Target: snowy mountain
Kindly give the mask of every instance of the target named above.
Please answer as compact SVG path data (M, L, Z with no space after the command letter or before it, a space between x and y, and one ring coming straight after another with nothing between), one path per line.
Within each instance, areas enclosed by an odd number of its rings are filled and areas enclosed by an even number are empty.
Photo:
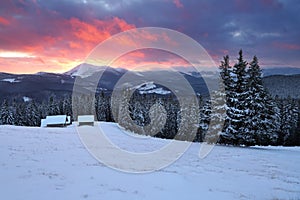
M0 102L5 98L9 100L15 99L21 102L24 96L28 97L37 101L43 101L48 100L50 95L54 95L58 97L62 97L72 93L74 82L76 77L83 79L82 92L87 92L93 80L98 80L101 74L102 76L99 82L97 91L111 92L114 88L116 84L124 74L130 75L133 80L149 76L150 72L154 76L160 77L161 80L168 81L170 85L175 85L181 82L179 79L170 77L166 71L143 71L145 72L130 71L120 68L114 68L102 66L95 66L87 64L82 64L69 71L61 74L53 73L41 72L34 74L16 74L0 73ZM279 75L281 76L269 76L264 78L265 85L272 94L274 96L279 94L282 97L292 96L293 97L299 97L298 89L300 76L292 76L293 81L291 82L291 76ZM208 71L198 72L187 70L179 71L192 87L196 93L199 93L205 96L208 92L206 85L202 77L205 77L208 84L215 85L218 74ZM162 87L156 83L154 83L152 90L146 90L140 89L141 93L164 94L169 94L168 89ZM265 75L268 74L273 74L280 71L278 68L264 70ZM285 73L297 73L299 69L295 68L281 70ZM182 68L175 68L178 70Z
M162 87L160 87L156 84L152 83L154 82L149 82L147 83L146 83L142 85L137 88L140 94L158 94L160 95L169 94L172 92Z
M121 199L191 199L222 199L226 200L251 199L298 199L300 194L300 151L299 147L254 147L250 148L223 146L215 146L209 155L203 159L199 159L199 150L202 144L194 142L179 160L164 168L151 173L134 174L118 171L108 167L94 158L87 150L77 134L76 127L73 125L66 128L36 128L5 126L1 126L0 139L0 171L1 199L29 199L34 200L42 198L46 200L59 199L110 199L114 200ZM120 129L115 123L98 123L106 135L115 145L129 152L144 153L159 150L171 141L149 137L137 137L133 134ZM121 159L119 156L114 159Z
M89 77L94 75L94 74L106 72L114 73L117 75L126 73L127 71L126 69L116 68L114 68L106 66L97 66L85 63L82 63L74 68L62 74L72 76L74 77L79 76L83 78Z

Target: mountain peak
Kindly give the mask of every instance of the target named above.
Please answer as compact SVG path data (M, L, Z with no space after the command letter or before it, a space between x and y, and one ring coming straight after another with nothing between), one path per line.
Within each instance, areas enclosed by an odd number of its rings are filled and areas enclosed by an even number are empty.
M121 68L114 68L107 66L97 66L90 64L86 63L82 63L74 68L62 74L65 74L63 75L75 76L79 76L83 78L91 76L97 72L101 72L109 70L116 73L124 73L128 70Z

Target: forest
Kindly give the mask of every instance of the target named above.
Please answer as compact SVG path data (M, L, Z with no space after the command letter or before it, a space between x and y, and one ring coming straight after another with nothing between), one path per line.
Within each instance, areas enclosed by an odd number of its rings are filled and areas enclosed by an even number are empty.
M185 105L181 105L177 97L173 93L161 95L157 94L142 94L137 91L124 90L120 93L123 97L132 94L128 103L121 101L112 107L111 102L111 93L100 91L92 97L83 95L76 96L76 102L82 102L80 111L73 113L72 104L72 97L69 93L63 98L57 98L53 93L46 102L38 102L34 100L23 102L2 100L0 114L0 124L5 125L28 126L40 126L41 119L49 115L56 115L65 114L71 116L74 121L79 114L91 114L91 110L98 121L117 122L121 126L130 131L140 134L144 134L162 138L185 140L196 142L204 142L246 146L259 145L269 145L300 146L300 99L276 97L272 97L263 85L261 68L255 55L251 62L244 61L242 49L234 65L230 65L229 56L225 56L219 67L221 82L218 90L210 94L210 98L203 98L200 94L195 97L185 97Z

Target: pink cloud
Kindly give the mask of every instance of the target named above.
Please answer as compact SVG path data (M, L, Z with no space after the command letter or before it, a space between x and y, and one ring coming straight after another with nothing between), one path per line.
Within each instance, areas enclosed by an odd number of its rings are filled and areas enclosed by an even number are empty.
M293 44L281 42L274 42L273 45L274 46L278 48L289 50L300 50L300 45L296 44Z
M34 73L40 71L49 71L62 72L74 67L85 59L92 49L101 42L114 34L134 28L136 27L121 19L116 17L106 20L101 20L83 21L77 18L66 19L56 18L45 19L48 21L38 22L36 23L45 23L49 29L41 33L32 28L32 26L20 21L14 20L9 27L5 27L5 31L0 34L0 40L4 43L0 47L0 51L9 51L29 53L35 56L35 58L25 59L15 59L15 60L4 58L0 59L0 71L16 73ZM1 18L0 19L0 25L9 23Z
M5 18L0 16L0 24L5 25L6 25L6 26L10 24L10 22L6 19Z
M180 0L173 0L173 2L176 6L178 8L183 8L184 7L182 3L181 4Z

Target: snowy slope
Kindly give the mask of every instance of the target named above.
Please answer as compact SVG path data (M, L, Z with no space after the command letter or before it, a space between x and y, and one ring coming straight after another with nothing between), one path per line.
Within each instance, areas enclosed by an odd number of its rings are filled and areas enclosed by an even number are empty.
M177 161L164 169L152 173L142 174L132 174L116 171L105 166L93 158L84 147L77 134L74 125L67 128L30 128L7 126L0 126L0 199L109 199L231 199L300 199L300 148L266 147L239 148L235 147L216 146L210 154L204 159L199 159L198 154L200 144L193 144L189 150ZM101 128L108 133L108 137L118 146L129 151L147 152L160 148L171 141L147 137L134 137L129 133L121 131L115 123L100 123Z

